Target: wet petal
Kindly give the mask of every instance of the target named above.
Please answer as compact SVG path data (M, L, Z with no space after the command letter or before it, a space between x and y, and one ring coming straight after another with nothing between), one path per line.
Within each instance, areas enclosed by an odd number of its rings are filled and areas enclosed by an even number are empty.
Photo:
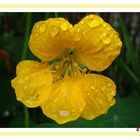
M89 69L97 71L101 71L105 69L112 63L115 58L119 55L122 44L120 40L117 32L107 23L101 18L99 16L91 14L85 17L77 24L72 29L75 35L75 46L74 44L75 51L74 56L76 61L79 63L86 65Z
M43 111L45 115L54 120L58 123L61 124L65 123L69 121L76 120L81 114L82 113L85 106L85 101L83 97L83 95L80 88L78 80L68 77L65 78L53 84L52 92L49 98L44 105L41 106Z
M55 58L61 56L65 53L66 49L70 47L72 42L71 40L72 38L70 35L70 28L72 28L72 26L69 22L62 18L50 18L45 21L41 21L36 23L33 28L32 31L29 42L29 46L33 54L34 54L42 60L45 61L50 61Z
M86 74L83 80L82 87L82 88L86 102L86 106L82 115L82 117L88 120L90 120L96 118L96 117L101 115L105 113L107 113L108 109L113 105L114 105L115 101L114 97L116 93L116 88L115 84L110 78L103 76L95 74Z
M52 77L50 69L44 64L42 64L38 62L30 60L24 60L26 61L22 61L18 64L16 69L17 75L11 82L12 83L12 87L15 89L17 100L21 101L24 104L29 107L35 107L39 106L47 99L50 94L52 85Z

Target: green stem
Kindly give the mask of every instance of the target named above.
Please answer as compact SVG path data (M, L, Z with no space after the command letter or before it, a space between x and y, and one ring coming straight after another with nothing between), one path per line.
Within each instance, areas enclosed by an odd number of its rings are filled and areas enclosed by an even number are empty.
M31 13L27 13L26 18L26 27L25 31L24 44L21 57L21 60L25 60L27 56L28 47L28 43L30 31L31 25ZM29 122L30 124L29 117L29 112L27 107L25 105L24 107L24 113L25 117L24 115L25 119L25 123L24 121L25 125L25 127L29 127Z
M30 32L31 24L31 13L27 13L26 20L26 24L25 37L23 38L25 38L24 42L24 46L22 52L21 60L22 60L26 59L28 48L28 41Z

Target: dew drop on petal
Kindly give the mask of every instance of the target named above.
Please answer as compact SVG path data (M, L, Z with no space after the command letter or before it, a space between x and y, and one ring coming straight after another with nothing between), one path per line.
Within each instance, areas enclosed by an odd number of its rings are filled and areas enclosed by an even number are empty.
M66 31L68 29L68 25L66 23L62 23L60 27L61 27L62 31Z
M104 86L100 89L103 91L105 91L105 86Z
M108 34L106 33L102 33L101 36L101 38L104 44L110 44L111 40Z
M46 25L44 24L42 24L39 29L40 32L44 32L46 28Z
M90 92L87 93L89 97L90 93Z
M98 103L103 104L103 101L101 100L98 101L100 102Z
M106 85L109 87L112 85L109 83Z
M27 85L25 85L24 88L25 91L27 89Z
M58 32L58 28L57 27L53 27L50 31L52 37L54 37Z
M96 27L100 25L100 22L97 20L91 20L93 21L89 21L88 25L90 26L88 27Z
M67 117L70 116L70 112L67 110L61 110L59 113L59 115L63 117Z
M118 45L121 46L122 44L121 40L120 42L119 40Z
M107 27L107 24L105 23L104 22L103 27Z
M84 24L84 21L81 21L80 24Z
M73 110L70 112L74 113L75 111L75 109L71 109Z
M75 37L74 40L77 41L79 41L81 39L82 35L80 31L80 29L79 27L75 33Z
M26 76L25 79L25 81L28 81L29 80L29 76Z
M90 86L92 87L90 88L94 90L96 88L94 86Z

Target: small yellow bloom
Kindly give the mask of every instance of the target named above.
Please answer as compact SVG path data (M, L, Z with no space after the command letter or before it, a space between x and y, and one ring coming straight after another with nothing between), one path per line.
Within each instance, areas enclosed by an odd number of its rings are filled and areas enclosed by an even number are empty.
M96 15L91 14L85 17L77 24L73 26L69 22L62 18L51 18L44 21L37 22L34 26L30 37L29 44L30 49L37 57L41 59L42 63L37 62L32 60L27 60L20 62L17 66L17 77L12 80L12 85L16 93L17 99L29 107L35 107L40 106L44 114L48 117L54 120L58 123L61 124L65 123L69 121L75 120L80 117L90 120L95 118L100 115L106 113L111 106L115 103L114 97L116 93L116 86L112 80L104 76L97 74L87 74L86 69L97 71L101 71L107 68L119 54L121 49L122 45L117 32L107 23L103 19ZM84 69L80 68L79 63L84 65L88 68Z

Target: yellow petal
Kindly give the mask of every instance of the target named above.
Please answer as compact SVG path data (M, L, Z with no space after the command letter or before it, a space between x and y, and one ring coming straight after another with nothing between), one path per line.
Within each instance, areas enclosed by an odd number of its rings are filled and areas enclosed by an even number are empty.
M16 69L17 75L11 82L12 83L12 87L15 89L17 100L21 101L24 104L29 107L36 107L41 105L49 96L51 91L52 83L52 77L50 69L44 64L31 60L24 60L26 61L22 61L18 64Z
M70 47L72 42L71 39L72 39L70 36L70 28L72 28L72 26L69 22L62 18L50 18L45 21L41 21L36 23L33 28L32 31L29 42L29 46L33 54L34 54L42 60L45 61L50 61L55 58L60 56L63 55L66 50L66 48L68 48Z
M115 103L115 99L113 97L116 93L116 87L114 83L111 79L104 76L99 75L95 74L86 74L84 78L83 79L82 84L82 88L86 102L86 106L82 115L82 117L88 120L89 120L93 119L102 114L107 113L108 109Z
M47 101L46 101L44 105L41 106L43 111L45 115L54 120L58 123L61 124L65 123L69 121L76 120L81 114L82 113L85 106L85 101L82 94L78 80L73 78L67 77L64 78L64 79L57 82L53 84L52 92L50 96Z
M74 56L76 61L87 66L89 69L97 71L101 71L105 69L112 63L115 58L119 55L122 44L120 40L117 32L107 23L101 18L99 16L91 14L83 18L79 23L74 26L72 30L75 35L75 46L74 44L75 51Z

